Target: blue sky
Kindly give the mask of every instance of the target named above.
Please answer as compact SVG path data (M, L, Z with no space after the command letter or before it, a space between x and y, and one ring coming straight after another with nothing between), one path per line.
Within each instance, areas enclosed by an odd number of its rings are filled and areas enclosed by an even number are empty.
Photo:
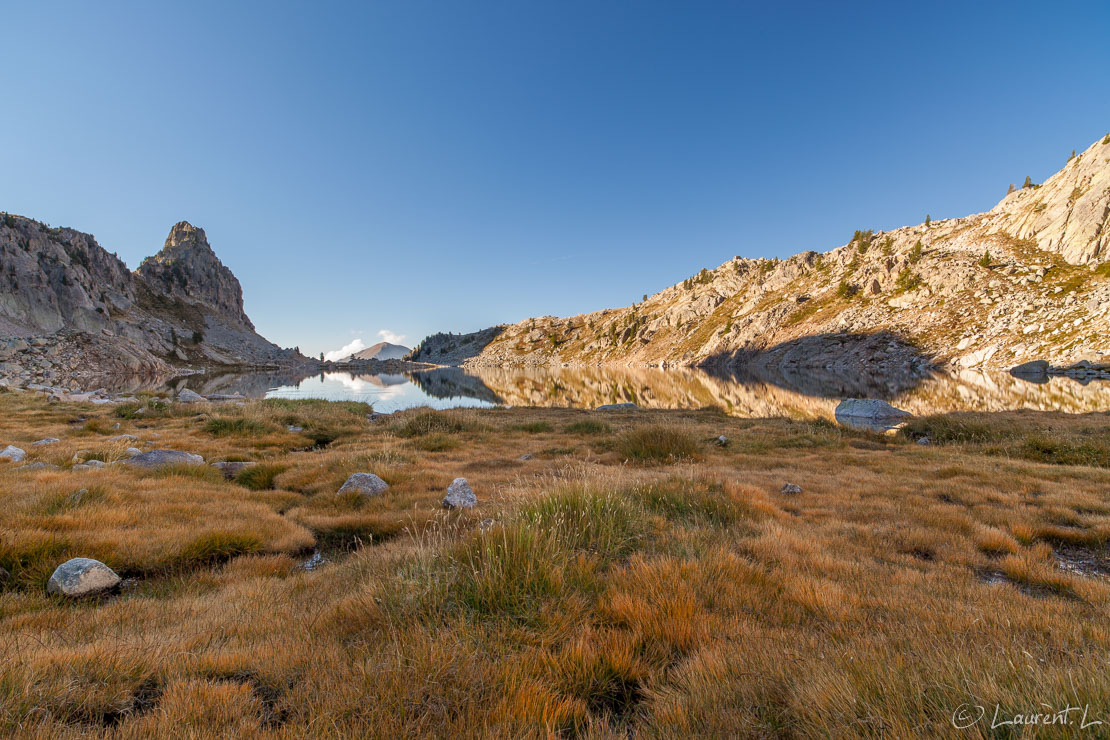
M986 210L1027 174L1040 181L1110 129L1110 2L801 3L573 1L152 3L104 1L7 3L0 18L0 209L91 232L132 267L159 249L172 223L185 219L206 229L215 251L243 283L248 312L266 337L313 354L389 332L410 344L434 330L468 331L533 315L566 315L629 303L733 256L786 256L805 249L830 250L859 228L881 229Z

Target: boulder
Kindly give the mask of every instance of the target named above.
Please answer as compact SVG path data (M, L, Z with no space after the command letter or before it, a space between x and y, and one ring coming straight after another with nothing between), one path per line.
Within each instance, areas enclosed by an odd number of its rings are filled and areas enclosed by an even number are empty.
M135 457L142 454L142 450L138 448L132 447L126 448L126 454L130 457Z
M60 442L60 439L56 438L51 438L47 437L39 440L32 443L32 446L42 446L54 444Z
M447 494L442 503L444 508L450 509L471 508L477 505L477 497L465 478L460 477L455 479L450 485L447 490Z
M74 558L58 566L48 581L47 588L49 593L72 597L89 596L109 590L117 586L121 579L114 571L100 561L88 558Z
M83 470L100 469L106 467L106 463L99 460L92 459L73 465L71 469L76 471Z
M176 400L180 403L186 403L188 404L201 402L205 402L208 400L199 394L189 389L182 389L177 395Z
M798 494L802 493L802 488L795 484L791 483L787 483L783 485L780 493L789 495Z
M849 398L839 403L834 412L837 422L846 426L869 429L875 431L885 431L894 427L913 415L908 412L894 407L887 402L875 399L853 399Z
M257 462L247 461L222 461L211 464L213 467L221 471L227 480L232 480L243 470L257 465Z
M7 459L13 462L21 462L27 453L22 449L9 444L3 451L0 451L0 459Z
M634 410L639 407L634 403L629 402L625 403L606 404L596 407L594 411L605 411L628 410Z
M1018 365L1010 369L1010 374L1016 377L1046 378L1050 365L1048 361L1042 360L1035 360Z
M386 482L376 475L371 473L356 473L351 475L337 493L337 495L352 493L356 493L365 496L374 496L379 495L388 490L389 486Z
M142 453L121 462L122 464L139 467L152 468L171 465L203 465L205 460L201 456L177 450L161 449Z

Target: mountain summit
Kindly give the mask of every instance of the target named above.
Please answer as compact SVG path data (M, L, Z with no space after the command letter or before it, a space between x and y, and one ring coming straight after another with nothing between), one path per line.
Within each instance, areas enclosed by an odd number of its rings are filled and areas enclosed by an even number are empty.
M145 260L135 272L99 245L93 236L68 228L54 228L22 216L0 213L0 340L0 376L18 376L25 380L78 375L127 373L168 374L181 367L279 366L308 361L295 350L281 349L258 335L244 310L241 285L229 269L217 259L203 230L183 221L173 226L160 253Z
M884 232L862 228L844 245L824 253L808 251L783 260L735 258L659 292L636 305L565 318L541 317L465 335L438 334L424 340L413 352L412 360L444 364L495 365L509 364L746 365L890 372L919 371L933 365L1006 368L1037 359L1061 366L1078 362L1110 363L1110 141L1109 134L1076 156L1041 186L1027 181L987 213L919 224Z
M173 226L161 251L143 261L137 271L149 284L157 286L163 293L206 305L253 331L254 327L244 312L241 286L231 271L220 262L208 242L204 230L182 221Z

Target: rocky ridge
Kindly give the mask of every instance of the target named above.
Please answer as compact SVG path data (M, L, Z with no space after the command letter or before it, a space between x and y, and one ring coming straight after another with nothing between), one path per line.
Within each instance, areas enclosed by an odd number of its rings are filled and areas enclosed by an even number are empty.
M783 260L735 258L666 289L636 305L565 318L541 317L465 335L439 334L427 338L413 351L412 360L448 365L591 365L604 364L680 366L741 365L850 371L862 367L917 374L932 365L960 368L1004 368L1039 359L1059 368L1084 363L1097 370L1110 364L1110 139L1109 134L1075 157L1043 184L1014 189L990 212L884 231L859 230L848 243L823 254L810 251Z
M188 369L242 367L278 367L312 362L295 350L282 349L258 335L244 310L241 285L213 253L203 230L182 221L173 227L162 250L131 273L118 257L104 250L91 235L67 228L52 228L28 218L5 213L0 216L0 377L11 383L49 382L76 385L78 380L113 375L170 376Z

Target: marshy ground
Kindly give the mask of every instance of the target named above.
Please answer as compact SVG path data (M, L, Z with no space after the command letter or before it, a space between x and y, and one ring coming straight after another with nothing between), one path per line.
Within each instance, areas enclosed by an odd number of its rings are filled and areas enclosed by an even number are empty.
M734 418L715 411L411 410L372 422L363 404L289 401L180 405L152 397L120 407L49 403L25 392L0 392L0 445L17 444L39 469L0 462L0 565L10 574L0 589L0 732L27 737L794 737L1017 737L1021 726L989 727L996 704L1002 716L1079 704L1110 724L1110 416L1018 413L920 418L895 437L848 431L824 422ZM45 583L56 565L78 555L102 560L126 579L115 593L74 602L46 594ZM257 461L231 481L213 467L71 469L75 460L122 460L128 447L181 449L216 460ZM375 472L392 486L378 498L335 495L351 472ZM480 498L477 509L447 512L440 505L448 484L465 476ZM987 707L987 719L958 731L951 722L960 706ZM1099 729L1057 725L1037 736L1088 736ZM782 494L785 482L800 485L800 494Z

